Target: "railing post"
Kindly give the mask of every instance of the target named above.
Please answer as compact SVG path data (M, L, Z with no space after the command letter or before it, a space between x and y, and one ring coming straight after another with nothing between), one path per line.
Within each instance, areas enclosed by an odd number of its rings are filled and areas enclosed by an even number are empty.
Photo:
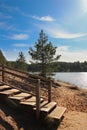
M5 75L4 70L5 68L3 64L2 66L2 80L4 83L4 77Z
M52 85L52 81L49 82L48 91L48 102L51 102L51 91Z
M36 116L38 120L40 116L40 79L37 80L36 93Z

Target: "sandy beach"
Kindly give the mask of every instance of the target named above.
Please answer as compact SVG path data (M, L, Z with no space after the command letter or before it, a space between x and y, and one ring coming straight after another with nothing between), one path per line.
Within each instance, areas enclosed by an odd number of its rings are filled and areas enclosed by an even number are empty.
M58 125L56 125L50 121L49 123L45 123L45 124L39 121L39 122L34 120L37 120L33 117L29 117L31 116L25 111L25 113L23 110L19 111L16 110L11 108L8 104L3 102L4 101L0 101L0 130L41 130L41 126L42 128L42 130L86 130L87 128L87 91L86 89L82 89L76 86L70 84L57 81L56 84L59 86L55 87L52 87L52 100L57 102L59 106L63 106L67 108L66 113L65 111L64 117L60 124Z
M87 91L86 89L82 89L76 86L74 86L70 84L59 82L57 83L59 83L61 87L57 88L59 89L55 88L55 90L53 87L53 93L55 93L54 97L53 95L53 100L57 102L58 102L59 105L62 106L66 107L67 109L66 113L65 113L63 121L61 122L59 127L58 130L86 130L87 128Z

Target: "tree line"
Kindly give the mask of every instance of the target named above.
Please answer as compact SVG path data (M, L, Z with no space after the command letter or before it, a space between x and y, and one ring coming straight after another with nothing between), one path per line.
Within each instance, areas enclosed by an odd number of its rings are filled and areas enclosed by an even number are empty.
M34 72L40 72L41 70L41 65L39 63L35 63L27 64L26 62L24 63L25 62L20 60L22 60L22 58L25 60L24 56L22 52L20 52L18 57L16 61L7 61L4 55L3 54L3 53L0 49L0 64L4 64L10 67L12 67L16 69L23 70L21 71ZM82 62L76 61L78 62L69 62L71 63L67 62L56 62L50 63L50 65L52 69L53 72L87 72L87 61ZM23 62L22 64L19 62Z
M26 62L26 58L23 53L24 52L19 52L19 54L17 60L13 62L11 61L7 61L1 50L0 51L0 64L4 64L11 67L15 68L19 70L30 72L40 72L40 75L46 77L47 74L51 74L53 72L87 72L87 61L86 61L82 63L78 61L73 63L62 62L58 62L58 60L61 56L62 55L57 55L55 58L56 48L58 47L53 46L52 42L48 42L48 38L45 33L44 33L42 29L37 40L37 43L36 41L33 48L29 48L29 51L28 52L31 57L32 61L29 62L32 64L27 64Z
M76 61L78 62L69 62L71 63L67 62L54 62L50 64L51 67L53 72L87 72L87 61L82 62ZM35 72L39 72L41 68L40 64L33 64L31 65L32 64L28 65L28 71Z

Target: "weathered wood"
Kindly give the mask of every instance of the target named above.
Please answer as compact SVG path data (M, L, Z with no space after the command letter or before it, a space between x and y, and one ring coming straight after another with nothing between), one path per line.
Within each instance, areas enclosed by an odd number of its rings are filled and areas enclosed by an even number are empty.
M7 85L4 85L0 86L0 91L7 90L7 89L11 89L11 87Z
M50 81L48 88L48 102L51 102L51 91L52 85L52 81Z
M34 75L29 74L28 76L28 73L24 73L20 71L16 70L12 68L10 68L6 66L3 67L5 68L2 67L3 72L3 76L1 77L3 77L3 81L7 84L9 81L11 84L11 86L13 81L18 82L22 81L20 82L24 83L24 86L26 86L26 83L33 85L31 86L29 87L31 88L33 86L36 86L37 79L40 79L40 84L42 88L43 86L46 90L47 92L48 88L48 84L50 80L47 79L40 76ZM45 84L44 86L42 85ZM49 99L50 101L50 98Z
M28 105L29 106L36 107L36 97L34 96L31 97L27 99L24 99L24 100L19 103L21 104ZM42 97L41 99L41 103L43 101Z
M10 95L19 93L20 91L16 89L12 89L8 90L5 90L0 92L0 94L1 94L9 96Z
M0 86L3 86L5 84L2 82L0 82Z
M37 120L40 116L40 79L38 79L36 89L36 114Z
M49 115L49 117L54 118L60 120L66 110L66 108L64 107L56 107Z
M33 106L33 108L36 104L36 98L37 97L33 96L28 99L20 102L20 104L31 106Z
M9 100L13 101L14 99L14 102L18 102L19 104L24 105L31 107L36 111L36 114L37 120L40 116L40 112L47 114L45 115L49 114L49 116L56 119L60 119L64 113L66 109L67 108L61 107L57 107L57 103L55 102L51 102L51 89L54 82L49 79L47 79L43 77L35 75L33 75L16 70L15 69L4 66L0 66L1 67L0 70L2 78L2 83L9 84L8 86L6 85L4 85L0 86L0 94L9 98ZM48 101L43 101L43 98L41 98L41 94L45 95L44 94L43 91L46 90L46 93L48 93ZM20 86L19 87L19 88L16 87Z
M43 101L42 103L41 101L40 108L40 109L49 103L47 102L49 101ZM36 107L32 108L35 110L36 110Z
M11 90L13 88L19 90L21 92L27 93L33 95L31 96L36 96L36 94L32 93L32 92L19 87L14 86L16 85L7 84L9 83L3 83L6 84L6 85L11 87Z
M4 73L14 76L20 78L28 79L28 76L26 75L17 74L17 72L14 72L6 70L5 69Z
M22 92L21 93L11 96L7 97L14 100L19 100L20 101L29 97L31 97L31 94L26 93Z
M48 114L48 113L56 107L57 103L55 102L52 102L48 103L41 108L40 110L43 112Z
M25 72L21 70L15 69L16 68L9 67L5 65L4 66L7 70L13 71L19 73L23 75L29 75L29 73L27 72ZM0 65L1 68L2 66L3 65Z

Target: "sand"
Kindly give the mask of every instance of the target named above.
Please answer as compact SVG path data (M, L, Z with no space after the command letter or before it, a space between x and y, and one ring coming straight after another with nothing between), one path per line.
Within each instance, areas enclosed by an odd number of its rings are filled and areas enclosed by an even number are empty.
M53 87L53 93L56 93L57 94L58 92L59 96L58 94L56 98L56 95L52 94L54 95L53 97L54 101L57 101L59 105L63 106L67 108L67 110L64 116L64 118L60 124L60 127L59 125L58 130L87 130L87 91L86 89L82 89L76 86L70 84L59 82L57 83L61 84L61 88L60 86L58 90L57 87L55 90Z
M57 84L58 86L52 88L52 100L57 102L59 106L63 106L67 108L67 110L64 115L64 117L60 124L55 126L55 124L48 126L48 124L44 124L36 121L34 117L32 119L30 116L25 110L25 112L22 110L17 111L9 106L6 102L2 101L0 103L0 130L42 130L40 129L45 130L87 130L87 91L86 89L82 89L76 86L67 83L59 82L58 80Z

